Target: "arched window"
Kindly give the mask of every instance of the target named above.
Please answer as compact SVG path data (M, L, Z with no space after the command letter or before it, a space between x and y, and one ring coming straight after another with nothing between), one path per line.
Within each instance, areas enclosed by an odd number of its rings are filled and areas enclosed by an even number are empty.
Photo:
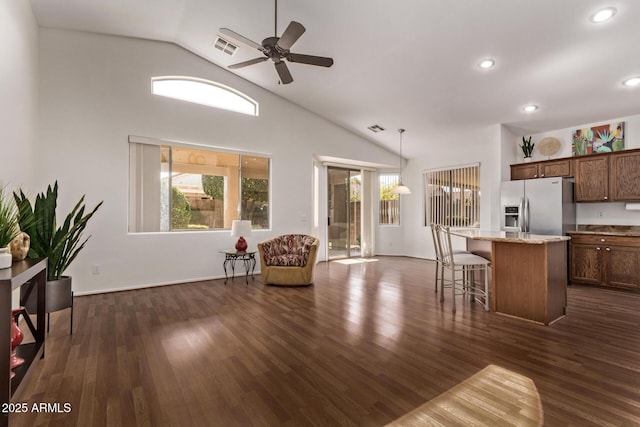
M152 78L152 93L158 95L213 107L255 116L258 116L258 102L246 95L236 90L222 84L194 77L163 76Z

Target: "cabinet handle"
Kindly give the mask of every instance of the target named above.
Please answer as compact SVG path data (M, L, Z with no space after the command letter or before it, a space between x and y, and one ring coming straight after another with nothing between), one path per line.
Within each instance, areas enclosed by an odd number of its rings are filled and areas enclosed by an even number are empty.
M536 174L534 174L534 178L537 178L539 176Z
M599 251L602 249L600 247L596 247L596 250Z
M605 241L604 237L602 240L601 238L601 242L605 242Z
M542 174L541 173L541 177L544 177L546 175Z
M604 196L604 200L607 200L609 198L606 196Z
M610 248L608 247L607 246L606 251L610 251Z

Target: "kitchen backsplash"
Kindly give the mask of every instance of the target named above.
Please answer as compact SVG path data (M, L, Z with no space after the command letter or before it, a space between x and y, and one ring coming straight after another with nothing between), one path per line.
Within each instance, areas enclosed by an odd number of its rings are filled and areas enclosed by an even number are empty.
M578 231L598 232L609 233L615 233L635 235L640 235L640 226L630 225L614 225L592 224L588 225L584 224L578 224Z
M626 210L625 203L613 202L607 203L576 203L576 219L578 224L625 225L629 225L640 226L640 211Z

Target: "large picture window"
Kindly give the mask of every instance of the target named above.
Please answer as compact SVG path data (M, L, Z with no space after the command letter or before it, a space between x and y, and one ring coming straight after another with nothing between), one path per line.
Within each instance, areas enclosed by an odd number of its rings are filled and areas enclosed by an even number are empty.
M480 227L480 164L474 164L465 166L427 171L424 175L425 189L425 226L433 223L457 227Z
M254 228L269 228L269 211L270 191L269 187L270 165L269 158L257 155L162 144L157 145L130 141L130 211L129 232L138 232L230 229L233 220L240 219L250 220Z

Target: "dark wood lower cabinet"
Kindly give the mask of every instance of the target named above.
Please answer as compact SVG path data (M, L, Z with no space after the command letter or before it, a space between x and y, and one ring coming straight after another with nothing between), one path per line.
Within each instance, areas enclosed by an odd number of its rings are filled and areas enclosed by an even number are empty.
M640 248L634 247L625 247L611 246L605 248L605 257L607 276L606 283L611 286L636 289L640 288L639 264L640 262Z
M570 282L591 284L632 289L640 289L640 237L612 236L576 234L571 234L570 249Z
M570 257L571 261L570 272L570 277L571 281L595 284L599 284L603 283L602 274L604 270L603 265L601 249L595 245L591 244L579 244L571 242L570 245Z

